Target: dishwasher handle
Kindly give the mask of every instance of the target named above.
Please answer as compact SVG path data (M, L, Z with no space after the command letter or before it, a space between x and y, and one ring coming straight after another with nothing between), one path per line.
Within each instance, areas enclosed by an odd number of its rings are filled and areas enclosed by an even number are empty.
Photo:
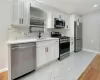
M17 47L13 47L12 50L17 49L22 49L34 47L37 45L31 45L33 46L29 46L19 47L21 46Z

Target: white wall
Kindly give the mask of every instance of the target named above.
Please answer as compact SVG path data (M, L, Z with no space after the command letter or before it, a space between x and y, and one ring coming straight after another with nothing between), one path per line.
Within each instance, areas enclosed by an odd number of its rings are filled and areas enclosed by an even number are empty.
M7 41L7 28L10 22L11 17L10 19L11 12L10 14L11 10L10 12L10 8L9 4L12 4L7 0L0 0L0 11L1 9L0 14L0 70L8 67L7 63L8 65L8 60L7 47L7 43L6 45Z
M97 11L90 13L86 14L82 17L83 27L83 48L86 49L87 49L95 51L100 52L100 10L98 11Z

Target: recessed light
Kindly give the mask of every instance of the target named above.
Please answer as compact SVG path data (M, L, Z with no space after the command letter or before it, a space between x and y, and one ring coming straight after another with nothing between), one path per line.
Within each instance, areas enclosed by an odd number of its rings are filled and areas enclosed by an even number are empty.
M93 6L95 7L99 6L97 5L97 4Z

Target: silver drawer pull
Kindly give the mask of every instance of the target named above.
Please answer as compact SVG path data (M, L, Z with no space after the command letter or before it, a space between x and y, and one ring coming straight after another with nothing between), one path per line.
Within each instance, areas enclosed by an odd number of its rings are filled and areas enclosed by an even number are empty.
M23 49L33 47L35 47L35 45L31 46L27 46L23 47L15 47L11 49Z

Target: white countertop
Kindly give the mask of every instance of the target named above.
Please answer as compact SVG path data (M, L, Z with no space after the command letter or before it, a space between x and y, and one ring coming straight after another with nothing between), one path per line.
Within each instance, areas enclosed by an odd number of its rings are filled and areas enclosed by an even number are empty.
M42 41L51 40L60 39L58 38L43 38L39 39L26 39L14 40L10 40L6 43L9 44L17 44L21 43L34 42L38 42Z

